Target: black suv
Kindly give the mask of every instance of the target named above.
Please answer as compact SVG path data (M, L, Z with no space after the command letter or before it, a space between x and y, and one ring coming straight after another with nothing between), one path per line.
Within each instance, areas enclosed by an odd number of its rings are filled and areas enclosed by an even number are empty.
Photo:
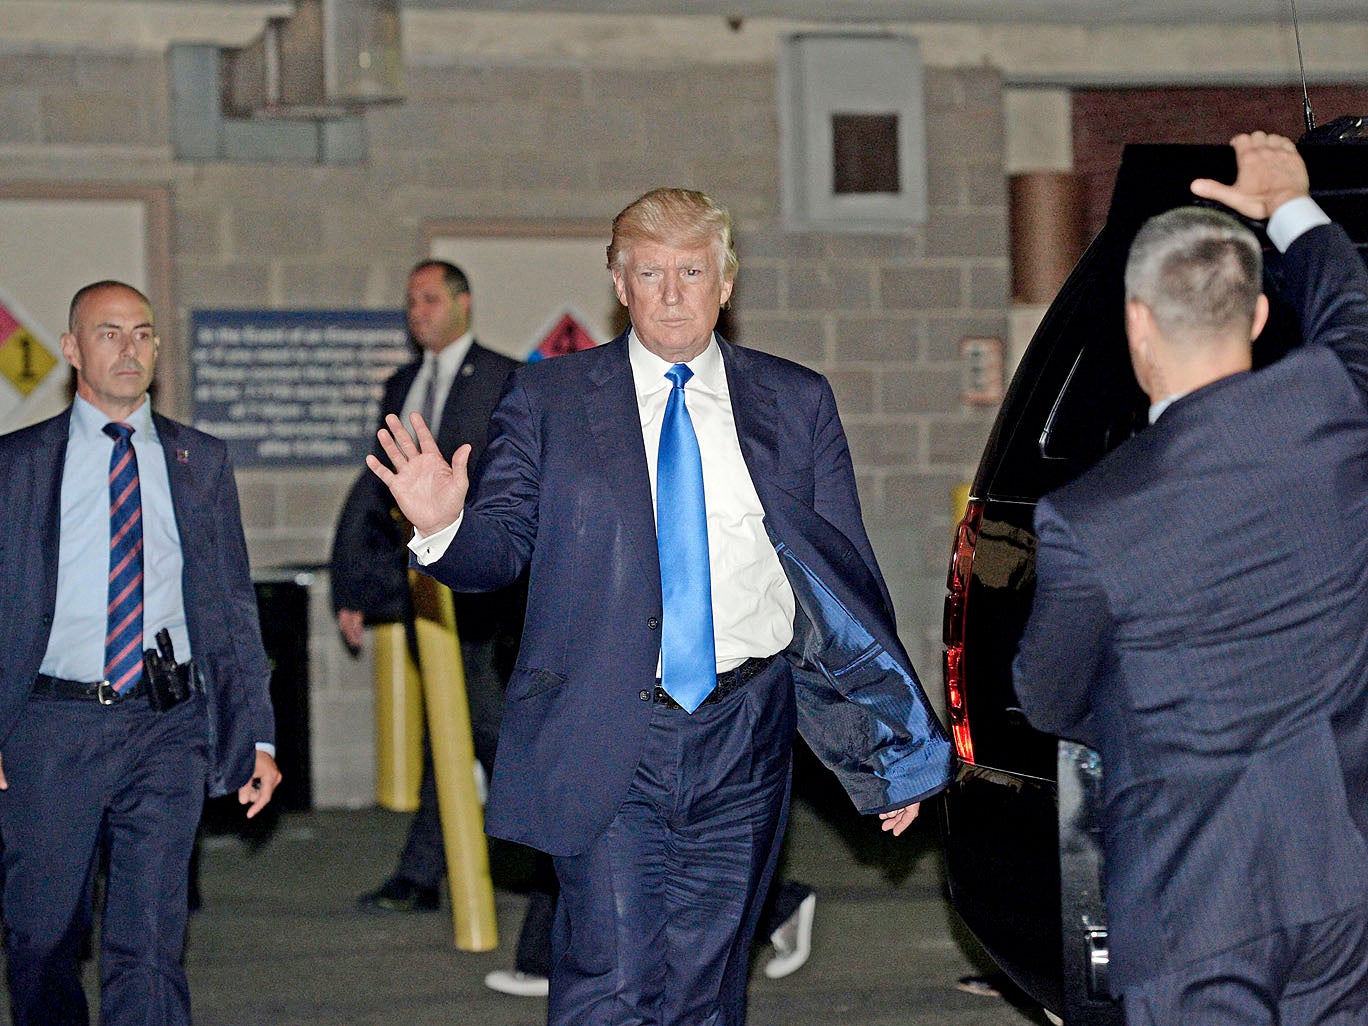
M1148 404L1131 371L1123 325L1123 268L1131 240L1145 219L1176 206L1197 203L1188 186L1197 177L1234 180L1234 152L1227 146L1133 145L1125 149L1106 223L1060 290L1020 363L987 444L953 548L944 617L946 707L958 757L958 773L940 808L951 902L973 933L1009 976L1031 996L1071 1025L1121 1023L1120 1008L1107 997L1107 940L1093 804L1102 771L1095 753L1031 729L1016 703L1010 666L1029 612L1034 585L1034 512L1037 499L1074 477L1145 426ZM1315 197L1330 217L1344 225L1368 262L1368 119L1345 117L1305 136L1300 144ZM1300 342L1298 328L1280 298L1276 277L1264 282L1274 311L1255 348L1255 365L1266 365Z

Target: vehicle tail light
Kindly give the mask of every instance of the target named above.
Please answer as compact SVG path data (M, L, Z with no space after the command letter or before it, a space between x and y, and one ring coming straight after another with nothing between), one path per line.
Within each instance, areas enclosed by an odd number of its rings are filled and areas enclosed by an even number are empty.
M943 622L944 660L943 668L948 718L957 755L965 762L973 763L975 759L966 702L964 657L968 596L974 552L978 540L984 502L971 499L957 528L949 569Z

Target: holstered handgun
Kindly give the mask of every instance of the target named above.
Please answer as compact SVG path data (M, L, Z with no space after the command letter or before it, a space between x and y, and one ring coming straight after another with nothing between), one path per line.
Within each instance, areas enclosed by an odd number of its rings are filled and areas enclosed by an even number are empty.
M191 663L177 664L173 644L168 629L162 628L155 636L157 648L144 650L144 679L150 704L157 712L165 712L190 696L192 690L191 681Z

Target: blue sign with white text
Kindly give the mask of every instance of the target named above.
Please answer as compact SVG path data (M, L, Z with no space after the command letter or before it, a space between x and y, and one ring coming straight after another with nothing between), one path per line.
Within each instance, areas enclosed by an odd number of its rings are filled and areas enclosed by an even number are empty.
M194 426L226 440L237 467L267 467L299 464L359 466L373 445L383 383L397 367L413 358L402 310L197 310L191 314L191 390Z

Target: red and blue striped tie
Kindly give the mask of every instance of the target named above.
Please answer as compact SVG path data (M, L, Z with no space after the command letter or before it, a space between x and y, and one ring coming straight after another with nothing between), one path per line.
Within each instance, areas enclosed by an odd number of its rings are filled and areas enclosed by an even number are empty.
M114 440L109 473L110 503L110 551L106 639L104 677L116 692L125 692L140 681L143 667L143 536L137 458L130 440L134 430L129 424L115 422L106 425L102 430Z

